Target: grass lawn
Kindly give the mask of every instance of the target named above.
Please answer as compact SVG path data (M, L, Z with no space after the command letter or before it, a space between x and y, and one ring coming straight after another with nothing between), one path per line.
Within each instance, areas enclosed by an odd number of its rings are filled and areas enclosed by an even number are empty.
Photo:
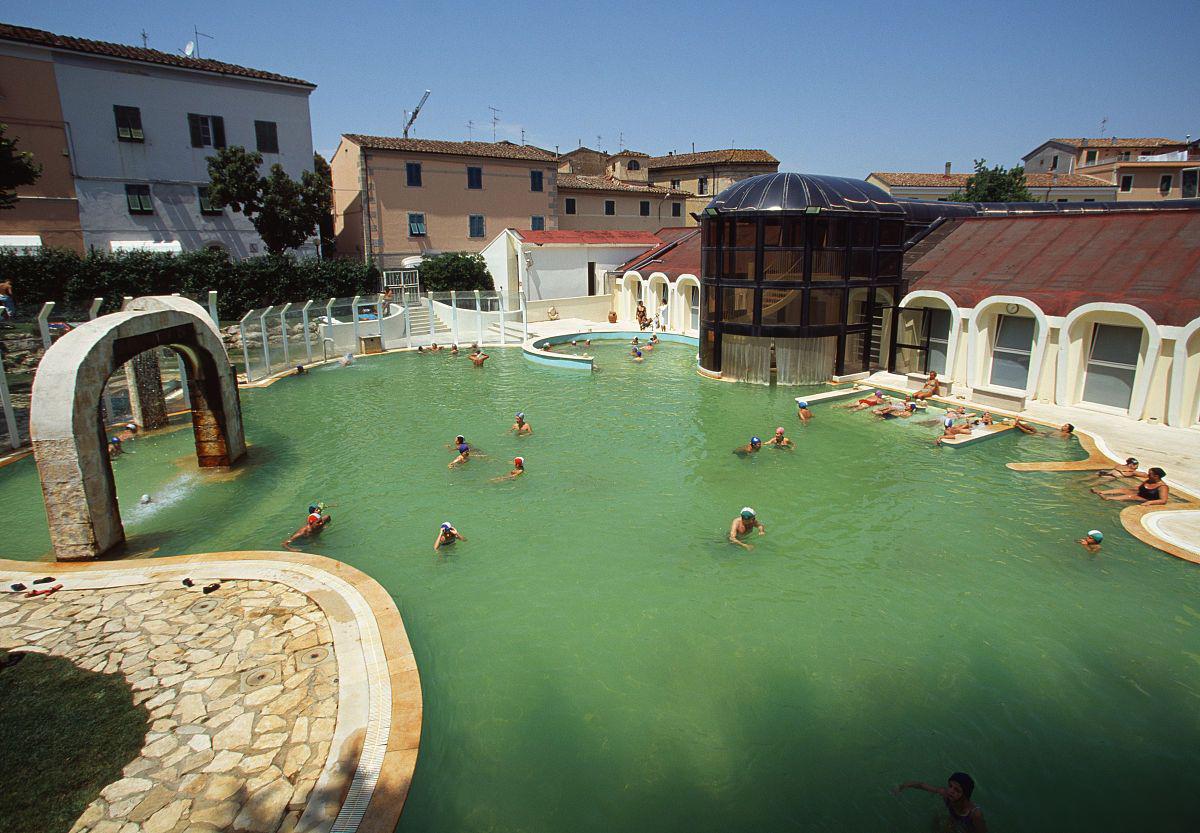
M104 787L120 778L123 767L138 756L149 724L148 711L133 704L131 688L121 675L84 671L65 658L26 652L18 663L0 669L0 821L3 833L65 833ZM0 667L10 655L0 650Z

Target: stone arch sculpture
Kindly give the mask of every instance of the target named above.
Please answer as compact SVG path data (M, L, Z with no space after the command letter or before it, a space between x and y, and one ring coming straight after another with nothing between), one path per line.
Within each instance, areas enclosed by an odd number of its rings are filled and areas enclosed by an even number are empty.
M41 481L53 549L58 560L95 559L126 539L117 504L105 429L100 418L100 404L105 382L112 373L135 356L152 348L169 347L181 355L185 363L197 457L201 467L228 467L244 455L246 449L236 379L219 333L204 309L194 302L174 295L137 298L119 312L98 317L62 336L44 355L33 383L30 419L32 445Z

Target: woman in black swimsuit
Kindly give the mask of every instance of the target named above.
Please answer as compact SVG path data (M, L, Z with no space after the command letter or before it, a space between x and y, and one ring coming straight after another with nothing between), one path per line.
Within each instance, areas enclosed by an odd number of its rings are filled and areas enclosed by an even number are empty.
M1159 467L1151 467L1148 471L1148 478L1140 484L1137 489L1115 489L1102 491L1092 488L1092 492L1107 500L1126 501L1138 500L1144 505L1164 505L1168 502L1169 494L1169 488L1163 480L1166 471Z
M946 788L934 786L918 781L911 781L901 784L893 790L893 794L898 795L905 789L917 789L936 794L942 798L948 814L945 829L962 833L986 833L987 827L980 807L970 800L975 786L973 779L967 773L957 772L949 776Z

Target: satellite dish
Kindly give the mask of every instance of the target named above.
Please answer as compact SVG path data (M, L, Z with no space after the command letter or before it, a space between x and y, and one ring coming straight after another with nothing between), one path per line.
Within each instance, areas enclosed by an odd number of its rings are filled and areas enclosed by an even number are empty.
M194 41L189 41L186 45L184 51L184 55L190 58L194 55L196 47Z

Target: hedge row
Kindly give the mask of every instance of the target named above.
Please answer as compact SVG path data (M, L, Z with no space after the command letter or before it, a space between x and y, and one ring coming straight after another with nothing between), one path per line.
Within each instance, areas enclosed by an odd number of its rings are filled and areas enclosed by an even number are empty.
M45 301L57 302L52 318L82 318L96 296L104 298L102 313L118 309L124 296L180 293L189 297L217 290L220 319L236 320L253 308L290 301L349 296L379 291L379 272L375 267L348 260L298 259L290 255L268 255L232 262L224 251L200 250L175 255L144 252L93 252L83 255L67 250L45 249L31 256L0 251L0 280L11 280L20 318L32 318Z

